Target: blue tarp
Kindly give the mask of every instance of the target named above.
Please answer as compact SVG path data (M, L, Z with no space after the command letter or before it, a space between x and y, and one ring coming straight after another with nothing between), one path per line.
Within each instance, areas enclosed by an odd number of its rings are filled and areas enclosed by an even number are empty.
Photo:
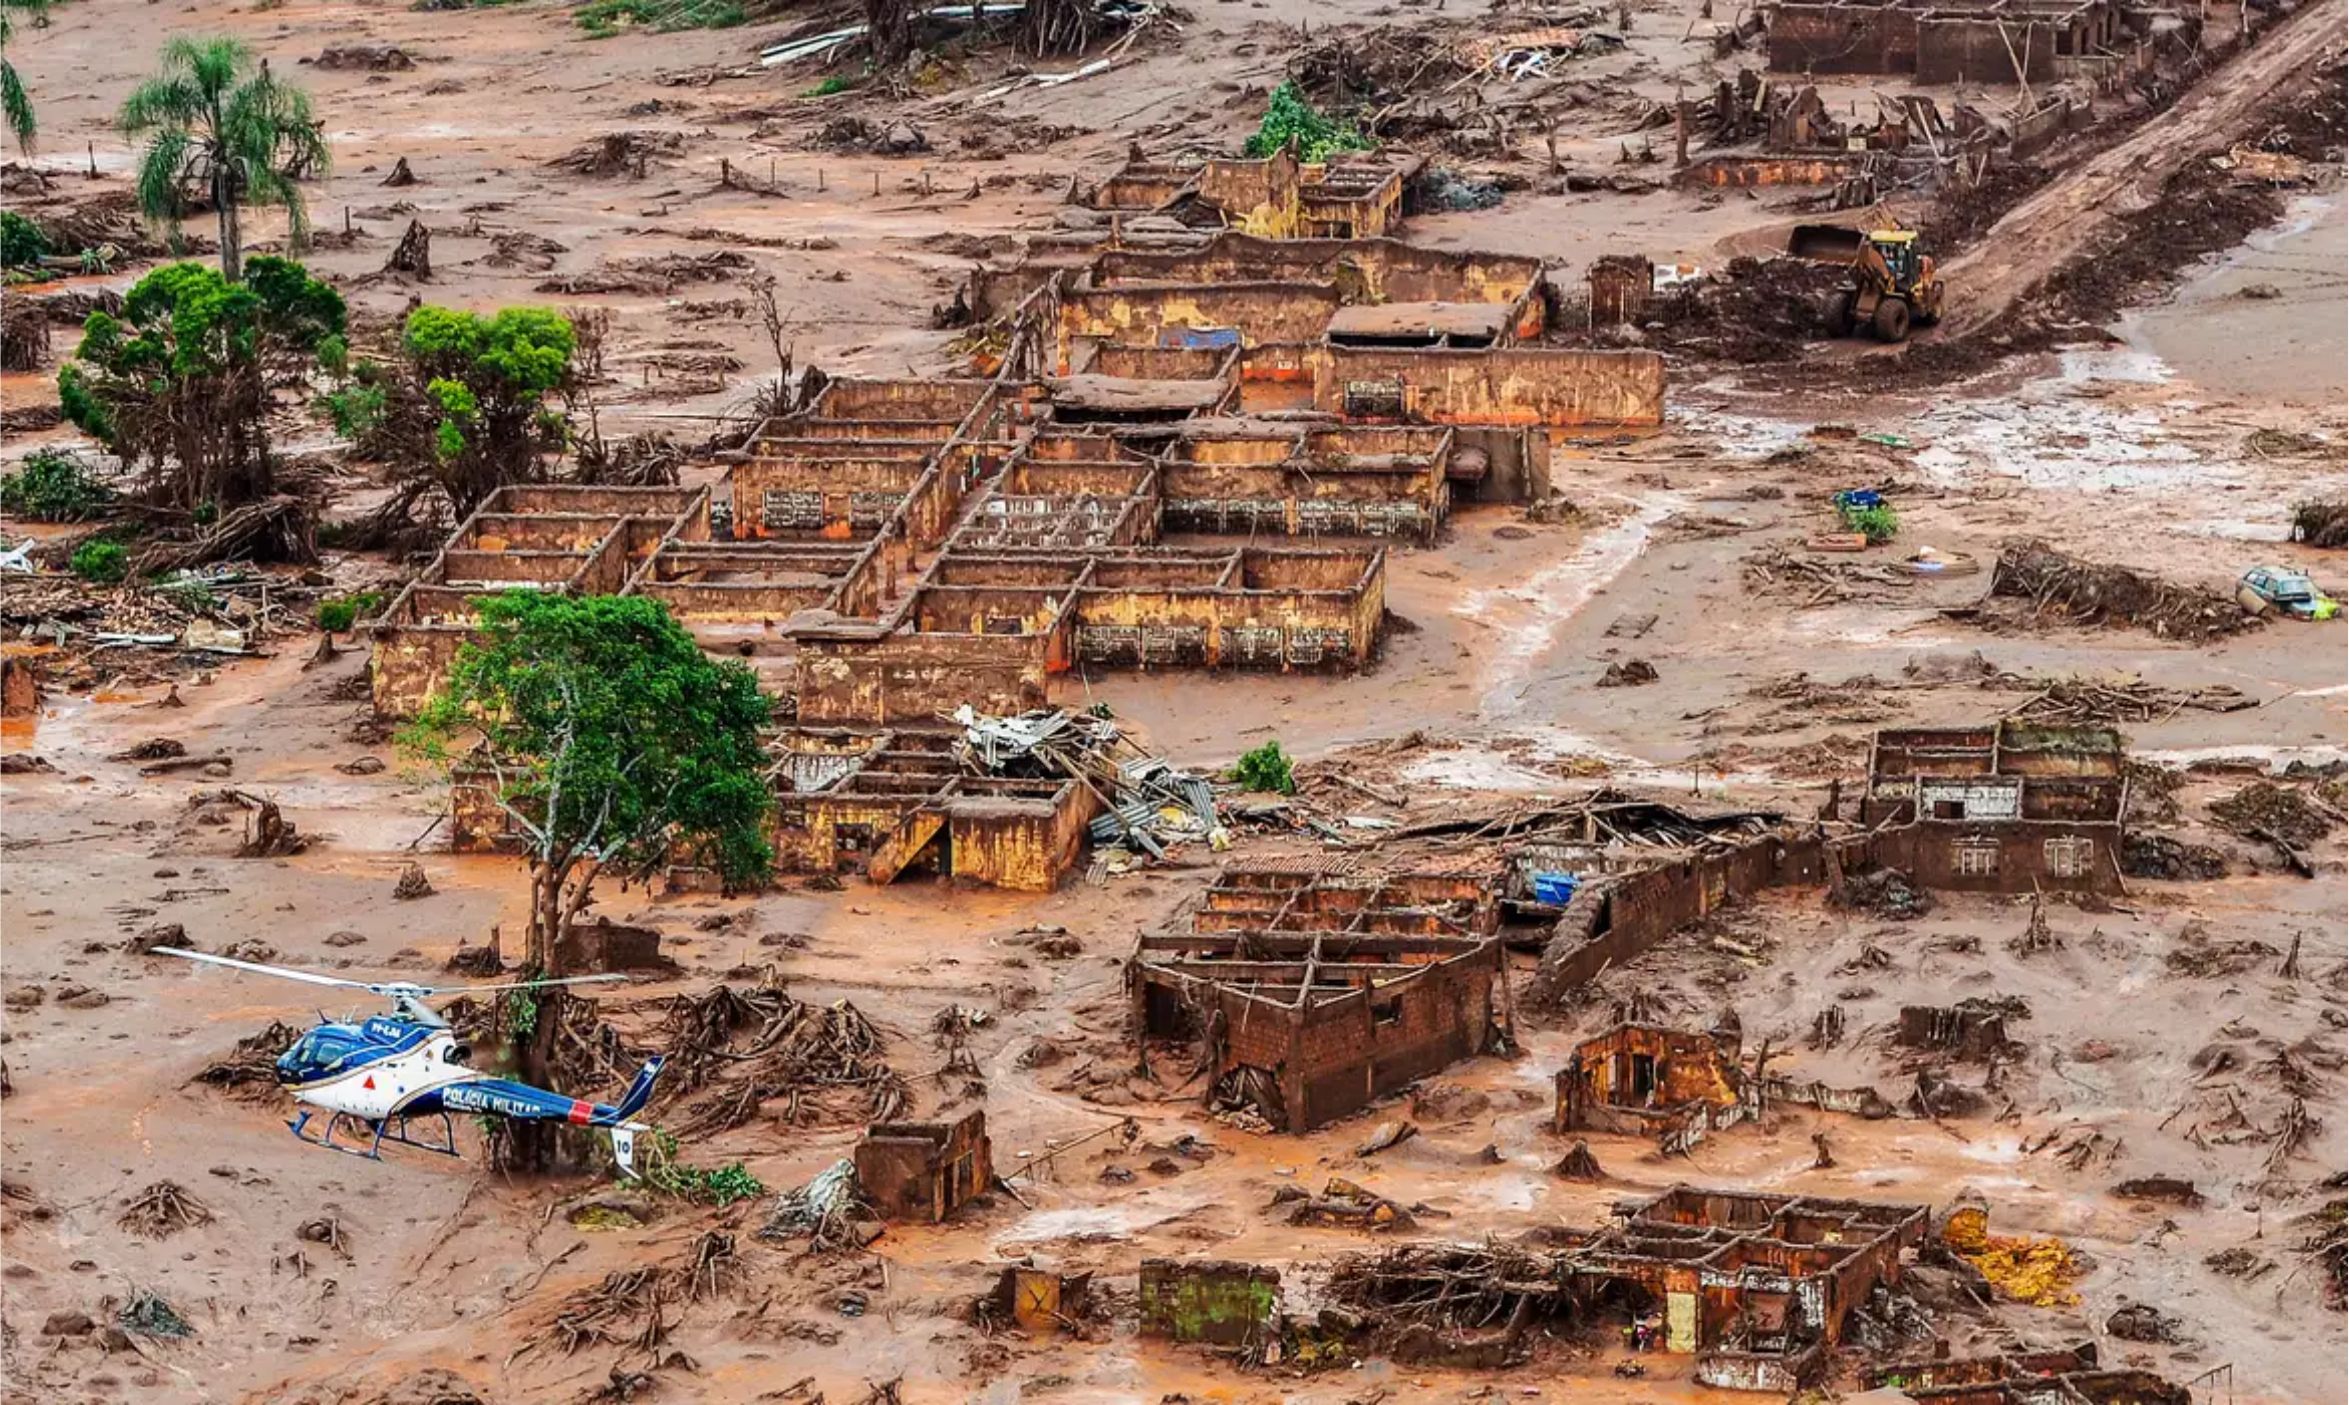
M1535 901L1546 905L1563 907L1570 901L1579 884L1579 876L1572 873L1535 873L1532 877L1532 885Z

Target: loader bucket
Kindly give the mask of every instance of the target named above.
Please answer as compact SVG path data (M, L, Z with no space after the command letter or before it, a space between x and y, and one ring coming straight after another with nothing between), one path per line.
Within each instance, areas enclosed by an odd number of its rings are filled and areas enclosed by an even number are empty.
M1801 225L1794 229L1789 239L1788 252L1795 257L1826 262L1848 263L1854 261L1866 244L1865 236L1858 230L1832 225Z

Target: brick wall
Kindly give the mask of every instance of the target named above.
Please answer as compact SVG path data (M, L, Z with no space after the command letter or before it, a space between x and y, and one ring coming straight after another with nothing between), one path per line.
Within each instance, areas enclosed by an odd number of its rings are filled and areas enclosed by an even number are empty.
M1904 74L1915 70L1920 43L1917 12L1892 5L1850 5L1780 4L1769 15L1769 68L1780 72L1826 74Z

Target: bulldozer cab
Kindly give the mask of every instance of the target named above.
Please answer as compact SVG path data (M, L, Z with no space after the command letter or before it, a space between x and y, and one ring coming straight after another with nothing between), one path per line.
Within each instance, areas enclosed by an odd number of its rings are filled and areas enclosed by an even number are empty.
M1841 226L1807 225L1796 227L1789 240L1789 252L1796 257L1826 262L1843 263L1872 272L1880 262L1886 282L1891 289L1904 290L1915 284L1922 270L1915 231L1888 228L1866 232Z
M1920 256L1916 247L1916 234L1910 231L1875 231L1868 236L1868 244L1884 262L1894 288L1904 290L1914 287L1920 274Z

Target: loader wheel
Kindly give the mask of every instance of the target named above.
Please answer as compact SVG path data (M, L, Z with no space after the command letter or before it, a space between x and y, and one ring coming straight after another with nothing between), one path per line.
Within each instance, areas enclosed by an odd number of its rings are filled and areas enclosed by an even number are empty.
M1846 290L1834 293L1829 297L1826 309L1826 323L1829 335L1840 338L1851 336L1855 323L1853 294Z
M1885 343L1897 343L1904 340L1908 332L1911 319L1910 305L1904 298L1888 297L1879 302L1872 320L1874 335Z

